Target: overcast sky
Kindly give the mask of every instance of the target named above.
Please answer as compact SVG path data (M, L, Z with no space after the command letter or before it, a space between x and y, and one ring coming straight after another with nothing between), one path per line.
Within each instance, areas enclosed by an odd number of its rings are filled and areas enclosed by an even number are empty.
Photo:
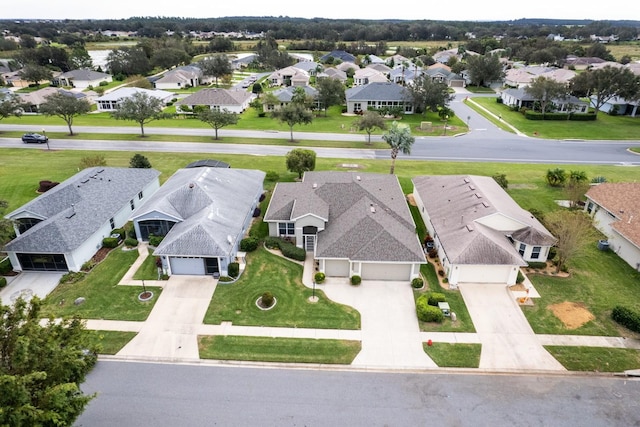
M485 0L432 1L418 0L392 1L369 1L335 0L280 2L249 0L234 1L222 0L191 0L184 2L165 0L107 0L102 2L83 0L54 1L50 0L15 0L4 6L0 18L5 19L117 19L135 16L153 16L215 18L229 16L284 16L309 18L318 17L334 19L348 18L365 19L405 19L486 21L491 20L510 20L524 18L584 19L603 20L619 19L640 20L640 8L624 6L624 2L605 3L594 1L577 2L550 0L517 1L497 0Z

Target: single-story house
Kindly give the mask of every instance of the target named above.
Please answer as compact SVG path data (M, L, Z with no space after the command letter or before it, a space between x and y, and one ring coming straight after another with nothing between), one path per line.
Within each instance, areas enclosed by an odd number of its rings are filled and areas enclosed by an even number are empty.
M356 57L349 53L342 50L334 50L320 57L320 62L326 63L332 57L334 61L338 60L341 62L345 62L356 63Z
M61 74L52 79L52 85L57 86L74 87L78 89L86 89L90 86L94 88L98 87L103 82L108 83L112 82L112 75L87 69L76 69Z
M591 68L592 66L606 62L604 59L596 57L578 57L574 55L570 55L565 58L565 66L570 67L576 70L585 70Z
M384 83L372 83L347 89L345 93L347 106L347 113L359 113L371 109L376 109L384 107L401 107L405 114L412 114L414 111L409 92L405 87L390 82Z
M410 59L399 54L395 54L395 55L388 57L385 62L389 67L393 68L407 64L411 63Z
M627 101L626 99L619 97L612 97L600 106L598 110L605 113L613 115L630 115L632 118L637 116L640 105L640 100L632 101ZM596 104L596 98L597 97L593 96L590 98L591 102L591 106L595 108Z
M419 275L421 265L427 261L415 231L415 224L410 213L406 199L395 175L351 172L306 172L301 182L287 183L277 183L263 220L269 224L269 235L283 237L291 240L298 246L312 253L318 270L329 277L349 277L357 275L366 280L410 281Z
M389 81L386 75L379 71L372 68L367 67L356 70L353 76L353 86L362 86L371 83L377 82L384 83Z
M167 72L164 75L154 82L154 87L157 89L168 90L175 89L183 89L191 87L196 87L201 85L203 77L202 70L198 67L192 65L188 66L183 66Z
M410 66L402 66L394 68L390 71L389 76L389 80L394 83L399 84L412 84L415 79L422 74L422 68L413 64Z
M306 72L309 76L314 77L318 72L319 69L321 73L324 68L323 65L316 62L310 61L301 61L293 65L293 67L300 69Z
M250 226L254 212L263 193L264 171L210 167L182 168L171 176L153 196L131 217L139 240L147 241L151 235L164 237L161 242L154 251L154 255L161 258L164 271L170 275L228 275L228 265L236 260L240 242Z
M267 77L267 80L271 86L308 86L310 79L309 73L303 69L291 66L278 70L277 70Z
M233 55L230 62L233 69L240 69L248 67L249 65L257 59L258 55L254 53L245 53Z
M516 284L519 268L527 265L528 261L545 262L550 248L557 240L533 215L519 206L491 177L466 175L445 175L441 176L420 176L413 178L413 197L430 235L433 239L445 275L452 287L462 283L496 283L510 285Z
M267 112L276 111L283 107L285 105L291 102L294 96L297 89L300 88L304 90L305 94L309 97L316 99L318 95L318 90L310 86L299 86L295 87L291 86L287 86L276 90L271 93L276 98L278 102L276 104L267 102L268 97L263 97L263 111ZM316 106L317 106L317 101L315 102Z
M130 97L136 93L145 93L152 97L160 99L166 106L175 96L175 94L171 92L160 90L153 90L134 87L124 87L98 97L95 101L96 101L98 107L98 111L116 111L119 107L120 102L124 99Z
M437 82L446 83L450 87L466 87L466 81L461 75L454 73L449 69L442 67L430 67L422 72L422 74L428 76L432 81Z
M6 215L6 218L13 221L17 237L5 246L14 270L23 271L79 271L84 263L90 260L102 245L102 240L112 234L112 230L124 226L132 212L159 189L159 171L152 169L101 167L91 167L83 170L14 211Z
M205 88L176 102L177 112L182 113L180 106L184 106L188 107L192 110L196 106L205 106L215 110L226 110L239 114L246 110L251 102L257 95L243 90L235 89Z
M633 268L640 272L640 183L632 182L625 183L603 183L591 186L586 195L587 201L585 205L585 211L593 218L595 227L607 237L610 249L616 253Z
M23 105L23 111L26 113L38 113L41 104L45 102L49 96L58 93L68 96L74 97L78 99L84 99L91 103L91 99L86 92L81 92L69 91L61 88L49 86L32 92L22 93L17 93Z
M348 78L346 72L340 70L336 68L330 67L332 68L326 68L323 72L318 74L317 77L320 78L330 78L335 79L339 81L344 84L346 83Z
M504 90L501 94L501 98L504 105L521 108L533 109L537 99L528 93L525 88L511 88ZM565 113L585 113L588 111L589 103L569 94L566 98L554 99L553 102L555 108L554 112Z

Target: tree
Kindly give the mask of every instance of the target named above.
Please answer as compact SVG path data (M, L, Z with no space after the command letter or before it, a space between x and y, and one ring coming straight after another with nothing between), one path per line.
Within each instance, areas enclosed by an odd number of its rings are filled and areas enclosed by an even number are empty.
M118 120L129 120L137 122L140 126L142 136L144 137L144 125L155 120L165 119L170 116L163 113L163 104L161 99L151 96L144 92L137 92L131 96L121 100L119 108L111 115Z
M293 136L293 126L300 124L310 124L313 120L313 114L303 104L295 102L290 102L278 110L272 112L272 117L288 125L290 129L290 141L294 141Z
M218 110L208 108L204 110L197 113L197 118L203 122L209 124L215 131L215 140L218 140L218 129L229 125L233 125L237 123L239 119L237 114L226 109Z
M307 171L312 171L315 169L316 153L312 150L296 148L290 151L286 156L286 166L288 171L298 173L298 179L302 179L302 174Z
M368 137L367 143L371 145L371 134L373 130L377 128L381 130L386 130L386 124L384 119L379 113L375 111L371 111L367 110L354 123L358 130L363 131L363 130L367 133Z
M604 68L586 71L576 75L571 81L571 89L573 93L579 96L591 96L591 103L595 110L597 116L600 107L613 98L618 97L631 100L638 98L640 90L640 78L627 68L618 68L609 66L605 66Z
M565 190L566 197L569 202L571 207L575 207L582 201L585 194L588 190L590 186L588 177L584 171L572 171L569 172L568 178L568 182L566 183Z
M216 82L216 86L218 86L218 79L224 76L232 74L232 70L230 62L228 57L224 54L219 54L206 58L200 61L199 66L201 69L204 76L211 76L215 78Z
M438 107L446 107L455 95L449 93L449 89L446 83L433 81L428 75L422 75L414 80L414 84L408 87L408 96L412 102L416 112L425 114L428 110L434 112L438 110Z
M503 75L503 67L498 56L496 55L486 54L488 55L468 55L466 59L468 73L472 84L479 87L492 81L499 80Z
M565 184L566 180L566 173L563 169L559 168L549 169L546 174L546 180L549 185L553 187L561 187Z
M525 92L534 98L534 100L538 102L543 118L548 108L554 100L567 98L568 94L568 87L563 83L550 78L541 76L532 80L529 86L525 88Z
M94 395L84 395L79 386L95 364L97 348L87 342L88 336L83 322L77 317L56 322L52 319L41 325L40 300L36 297L28 303L20 298L11 306L0 306L0 425L23 426L70 426L82 412Z
M153 53L151 60L152 65L165 69L184 64L188 64L192 58L185 50L178 48L165 48L156 50Z
M130 168L151 168L152 166L148 158L140 154L136 153L130 160Z
M76 69L93 69L93 64L92 59L85 48L82 46L74 46L69 56L69 60L71 68Z
M4 214L7 207L9 206L7 201L0 199L0 249L15 236L15 232L12 221L8 219L4 218Z
M391 147L391 157L392 161L390 170L390 174L394 174L396 158L399 152L409 155L413 144L415 142L415 138L411 135L411 131L409 127L405 125L401 125L394 121L391 126L388 132L382 136L383 140Z
M110 72L115 76L145 75L151 71L152 67L148 57L145 51L142 47L129 47L125 46L111 51L107 57L107 66Z
M581 210L558 210L545 215L544 224L557 239L556 245L557 261L557 272L560 272L566 262L582 254L586 247L594 242L597 237L591 222L591 218Z
M14 94L9 94L0 99L0 120L12 116L20 117L23 112L22 104L19 97Z
M59 92L46 97L45 101L40 105L39 109L42 114L49 116L56 116L62 118L66 123L68 127L70 136L74 134L72 128L73 121L75 117L89 112L91 108L89 102L84 99L79 99L71 94L66 94Z
M252 93L258 96L256 97L259 98L264 89L263 88L262 83L258 82L255 82L252 86Z
M40 81L50 80L53 78L53 74L51 70L44 66L32 64L27 64L19 74L23 79L29 82L32 82L38 85Z
M327 113L327 109L334 105L342 105L345 100L345 89L343 84L339 80L325 77L318 79L316 86L318 93L317 98L320 108L324 109L325 117Z

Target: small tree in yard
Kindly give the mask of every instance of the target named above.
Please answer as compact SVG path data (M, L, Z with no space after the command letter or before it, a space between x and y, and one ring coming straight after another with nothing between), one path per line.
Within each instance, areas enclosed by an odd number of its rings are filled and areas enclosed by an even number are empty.
M307 171L312 171L315 169L316 155L315 151L304 149L292 149L286 156L286 162L287 170L298 173L298 179L302 179L302 174Z
M544 224L556 238L557 267L556 272L560 272L567 262L583 253L587 246L591 244L597 239L597 235L591 223L591 218L582 211L568 210L558 210L545 215Z
M394 120L388 132L382 136L383 140L391 147L391 156L392 162L390 170L390 174L394 174L396 158L399 152L409 155L411 151L412 144L415 142L415 138L411 134L410 128L408 126L400 125Z
M14 94L10 94L0 98L0 120L12 116L20 117L23 111L22 104L19 97Z
M169 115L162 112L163 108L163 103L161 99L149 95L143 92L137 92L131 96L122 100L118 109L112 113L113 117L119 120L128 120L137 122L140 126L142 136L144 137L144 125L152 121L170 117Z
M355 125L358 130L367 132L368 137L367 142L370 146L371 142L371 134L373 130L377 128L381 130L386 130L386 124L383 117L379 113L375 111L370 111L366 110L362 116L355 121Z
M567 176L564 170L559 168L549 169L546 175L546 180L549 185L553 187L561 187L565 184Z
M313 120L313 114L304 104L296 102L290 102L280 109L272 112L272 116L282 122L287 124L290 129L290 141L294 141L293 134L293 126L300 124L310 124Z
M197 113L197 118L203 122L209 124L215 131L215 140L218 140L218 129L230 125L238 124L237 123L239 119L237 114L226 109L219 110L211 109L206 109Z
M73 96L58 92L51 95L47 96L45 101L40 105L39 109L42 114L49 116L56 116L62 118L66 123L68 127L70 135L74 135L72 128L73 121L75 117L90 112L91 108L89 102L84 99L79 99Z
M140 154L136 153L130 160L130 168L151 168L152 166L149 160L144 156Z

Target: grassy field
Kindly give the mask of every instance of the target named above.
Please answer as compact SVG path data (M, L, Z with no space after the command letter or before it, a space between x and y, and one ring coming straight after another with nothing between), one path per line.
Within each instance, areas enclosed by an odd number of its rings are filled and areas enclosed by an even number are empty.
M481 344L461 344L439 343L433 343L430 347L426 342L423 346L425 351L434 362L440 367L478 368L481 354Z
M140 302L137 298L143 287L127 286L118 286L117 284L127 271L134 263L138 255L137 251L122 251L119 247L110 252L106 259L98 265L80 281L73 283L65 283L59 285L44 299L42 313L43 317L68 317L76 315L85 319L99 319L140 321L145 320L148 316L159 296L161 288L146 288L154 292L154 298L148 302ZM85 302L75 306L74 301L80 297L85 298Z
M247 254L247 268L238 281L230 285L218 284L211 303L204 319L204 324L218 324L226 320L236 325L269 326L331 329L360 329L360 314L352 308L332 302L319 290L314 291L320 300L314 304L309 301L313 291L301 284L302 266L298 264L273 254L260 247L257 251ZM256 300L266 291L271 292L277 301L276 306L266 312L256 307Z
M631 349L589 347L553 346L545 346L545 349L549 351L553 357L557 359L567 370L572 371L613 372L622 372L626 370L638 369L640 365L640 351Z
M361 349L361 343L357 341L351 341L327 339L303 339L235 336L200 336L199 341L200 358L207 359L257 361L272 362L295 363L350 364Z
M88 338L91 344L97 345L99 349L99 354L114 355L119 351L130 341L135 337L137 333L133 332L114 331L94 330L87 330Z
M134 280L158 280L158 268L156 265L156 260L154 256L150 253L145 259L139 269L135 273L133 277Z

